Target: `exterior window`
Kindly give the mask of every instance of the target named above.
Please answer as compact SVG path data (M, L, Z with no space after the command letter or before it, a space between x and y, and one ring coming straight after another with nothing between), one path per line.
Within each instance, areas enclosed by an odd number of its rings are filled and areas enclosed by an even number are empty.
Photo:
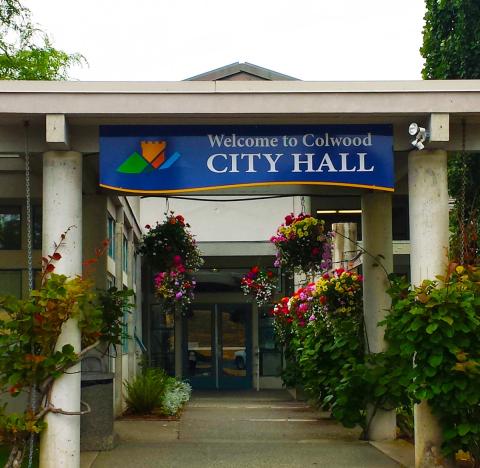
M0 250L21 250L21 206L4 206L0 208Z
M0 295L11 295L21 299L22 293L22 272L19 270L0 270Z
M106 284L107 288L108 289L109 289L115 286L115 279L111 274L107 274Z
M115 222L113 218L109 216L108 219L108 238L109 242L108 251L108 256L112 258L113 260L115 257Z
M133 257L132 272L132 283L135 287L136 286L137 280L137 263L138 259L136 254L135 253Z
M128 272L128 253L129 255L128 248L128 242L127 238L123 237L122 252L123 271L126 273Z
M33 206L32 233L32 239L33 249L42 250L42 206Z
M122 353L127 355L128 351L128 344L129 339L128 332L129 332L128 325L129 314L129 310L128 308L124 310L123 315L123 326L122 347Z

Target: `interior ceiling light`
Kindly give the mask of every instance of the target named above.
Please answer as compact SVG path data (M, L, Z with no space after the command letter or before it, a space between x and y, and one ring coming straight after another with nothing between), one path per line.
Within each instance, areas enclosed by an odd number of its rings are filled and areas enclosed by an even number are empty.
M319 214L336 214L337 212L337 210L317 210L316 213Z
M339 210L338 213L343 214L361 214L362 212L362 210L360 209L353 209L349 210Z

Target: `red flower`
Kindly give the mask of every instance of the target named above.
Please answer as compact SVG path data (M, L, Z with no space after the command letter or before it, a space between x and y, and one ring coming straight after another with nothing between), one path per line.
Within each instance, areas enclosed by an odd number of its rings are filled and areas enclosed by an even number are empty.
M184 217L181 215L177 215L176 218L177 219L179 223L183 225L185 220L184 221Z
M151 227L148 223L147 225L145 225L146 230L147 229L151 229Z
M43 324L44 318L41 314L37 313L35 315L34 313L34 318L36 322L38 322L41 326L42 322Z
M319 296L321 297L319 298L322 305L326 304L327 300L327 297L322 295L323 296Z
M287 226L291 225L294 220L294 218L293 214L292 214L285 216L285 225Z
M315 256L319 255L320 251L321 250L317 247L313 247L315 248L312 248L312 255Z
M259 271L259 267L257 266L255 266L251 268L251 272L255 274L257 274Z
M12 396L18 394L20 391L21 387L17 384L9 388L9 392Z
M273 272L269 271L267 271L267 275L268 277L272 277L273 276Z

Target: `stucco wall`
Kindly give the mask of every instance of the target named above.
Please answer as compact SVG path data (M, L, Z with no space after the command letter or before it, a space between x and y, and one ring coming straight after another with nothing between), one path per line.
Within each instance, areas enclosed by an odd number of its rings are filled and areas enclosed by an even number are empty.
M282 223L286 214L294 210L298 212L300 205L298 197L292 197L236 202L224 202L214 201L218 199L225 199L229 197L201 197L205 198L212 198L210 202L169 199L169 209L178 214L182 214L191 226L192 231L199 242L232 241L268 241L276 231L278 225ZM141 200L141 222L142 228L148 224L153 226L156 222L163 220L166 209L165 199L159 198L146 198ZM248 200L247 196L242 198Z

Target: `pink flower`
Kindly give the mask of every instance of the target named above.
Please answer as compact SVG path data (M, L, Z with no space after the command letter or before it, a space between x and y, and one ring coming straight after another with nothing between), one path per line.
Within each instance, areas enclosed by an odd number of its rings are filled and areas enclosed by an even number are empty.
M308 309L308 304L306 303L301 303L299 306L299 310L302 312L306 312Z
M181 256L177 255L173 257L173 260L174 264L178 265L182 263L182 259Z

